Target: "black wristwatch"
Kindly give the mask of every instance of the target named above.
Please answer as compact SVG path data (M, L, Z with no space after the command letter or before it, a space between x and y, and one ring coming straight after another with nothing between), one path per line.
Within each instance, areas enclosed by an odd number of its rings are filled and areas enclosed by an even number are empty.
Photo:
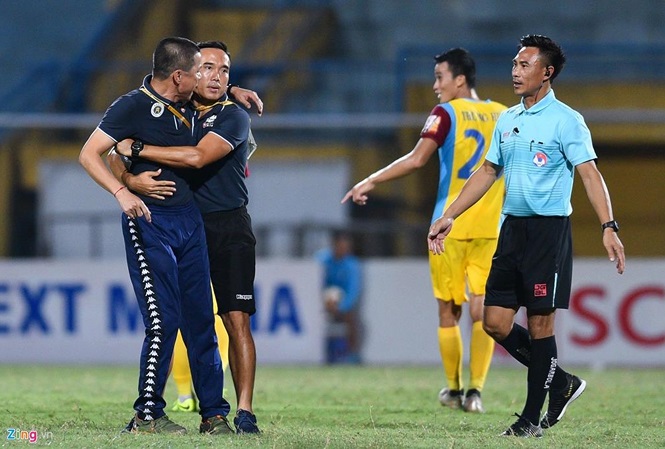
M235 100L235 96L231 93L231 89L234 87L239 87L239 85L235 84L228 84L226 92L229 97L233 97Z
M618 224L615 220L611 220L601 225L601 230L604 232L605 229L610 228L614 230L614 232L617 232L618 234L619 228Z
M144 147L144 143L140 140L136 140L132 143L131 148L131 154L133 158L137 158Z

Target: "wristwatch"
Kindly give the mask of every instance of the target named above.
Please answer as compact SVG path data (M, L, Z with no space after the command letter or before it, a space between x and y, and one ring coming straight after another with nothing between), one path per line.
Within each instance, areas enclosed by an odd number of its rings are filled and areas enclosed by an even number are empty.
M228 84L226 91L226 94L230 97L236 98L235 97L231 92L231 89L234 87L239 87L239 85L235 84Z
M618 224L615 220L611 220L601 225L601 231L602 229L603 233L606 228L610 228L614 230L614 232L617 232L618 234L619 228Z
M136 140L132 143L131 148L131 154L133 158L138 158L141 151L142 151L144 147L144 143L140 140Z

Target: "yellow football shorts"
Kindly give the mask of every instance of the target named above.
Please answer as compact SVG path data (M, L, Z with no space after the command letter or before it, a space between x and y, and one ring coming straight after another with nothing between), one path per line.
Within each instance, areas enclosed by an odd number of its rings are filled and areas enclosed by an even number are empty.
M438 299L446 301L452 300L459 306L468 300L467 290L474 295L484 295L493 256L495 252L498 239L476 239L458 240L451 238L446 238L444 242L445 253L438 255L429 254L429 264L434 296Z

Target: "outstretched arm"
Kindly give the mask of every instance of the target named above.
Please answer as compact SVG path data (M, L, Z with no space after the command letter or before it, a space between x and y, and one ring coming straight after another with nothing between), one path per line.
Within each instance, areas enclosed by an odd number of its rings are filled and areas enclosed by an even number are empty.
M601 224L614 220L610 197L605 182L594 161L588 161L576 167L584 185L588 197L599 219ZM614 230L610 228L603 229L603 244L608 254L609 260L616 263L617 273L622 274L625 269L625 256L624 247L617 234Z
M491 187L501 173L503 168L486 160L482 166L477 169L466 182L463 187L458 196L450 205L438 219L434 221L430 227L428 237L428 246L430 251L435 254L441 254L444 250L444 246L443 241L452 229L454 219L460 215L476 203Z
M438 147L435 141L429 138L421 138L411 152L394 161L387 166L377 171L358 183L351 189L347 192L341 201L342 204L351 198L353 202L359 205L365 205L368 199L368 193L375 188L377 184L400 178L412 173L426 164Z

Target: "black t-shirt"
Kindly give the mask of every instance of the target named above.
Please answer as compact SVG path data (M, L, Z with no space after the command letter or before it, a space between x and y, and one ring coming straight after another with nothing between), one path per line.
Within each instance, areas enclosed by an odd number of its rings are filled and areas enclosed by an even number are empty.
M245 182L245 172L249 151L248 139L250 126L250 119L248 113L234 103L226 101L224 96L220 104L216 105L204 116L198 119L195 128L195 134L198 141L210 132L216 134L216 138L224 139L234 149L221 159L209 164L193 173L192 186L196 203L203 214L212 212L225 211L236 209L248 204L248 192Z

